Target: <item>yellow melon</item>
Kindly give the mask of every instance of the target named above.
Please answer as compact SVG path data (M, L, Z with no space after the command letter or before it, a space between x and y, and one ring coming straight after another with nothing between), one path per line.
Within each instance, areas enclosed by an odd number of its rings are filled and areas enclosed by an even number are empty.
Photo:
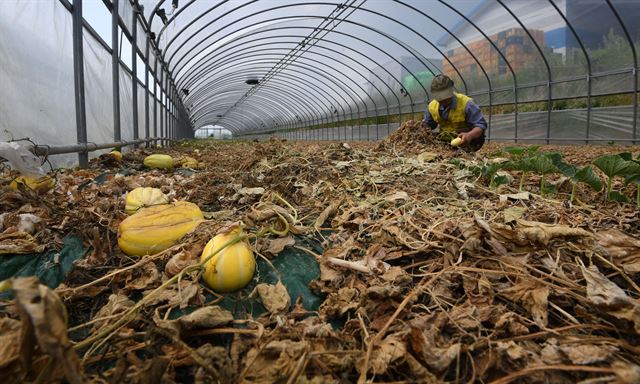
M236 291L246 286L252 280L256 266L254 255L246 239L225 248L209 259L205 266L205 270L203 274L203 279L207 285L215 291L223 293ZM205 247L201 256L201 261L205 260L224 245L226 243L242 233L242 229L239 226L227 233L218 234L209 241Z

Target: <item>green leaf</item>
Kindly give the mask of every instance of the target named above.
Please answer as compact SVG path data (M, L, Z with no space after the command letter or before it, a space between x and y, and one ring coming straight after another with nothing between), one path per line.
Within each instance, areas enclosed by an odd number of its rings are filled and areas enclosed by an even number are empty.
M536 156L530 159L533 170L543 175L556 172L559 171L549 156L541 155Z
M630 167L630 163L634 164L633 162L629 162L624 159L619 155L605 155L594 160L593 163L609 177L611 178L618 175L623 175L628 172L626 170Z
M602 188L602 182L599 177L595 174L590 166L586 166L576 172L574 179L577 181L585 183L592 187L594 190L599 192Z
M491 164L483 167L482 171L482 175L490 179L491 180L497 171L498 171L503 168L503 164L497 163L493 164Z
M622 152L624 153L619 153L618 156L620 156L623 160L628 161L633 161L632 154L628 152Z
M509 184L510 182L510 180L508 176L504 175L498 175L493 178L493 183L494 187L501 185Z
M536 145L535 145L527 148L527 150L528 156L532 156L538 153L540 146Z
M506 147L502 150L505 152L513 156L514 157L519 157L525 154L526 149L522 147Z
M611 191L609 195L609 199L613 201L615 201L623 203L627 203L628 201L627 197L616 191Z
M568 177L574 180L576 180L576 176L578 172L578 168L573 165L567 163L561 162L555 164L558 169L563 175Z
M562 154L556 152L553 152L549 153L544 153L543 156L547 157L555 164L564 162L563 161L563 159Z
M640 186L640 174L635 174L633 175L629 175L625 177L625 184L634 183Z
M524 158L517 161L511 162L509 165L510 169L525 172L529 172L534 170L532 163L530 158Z

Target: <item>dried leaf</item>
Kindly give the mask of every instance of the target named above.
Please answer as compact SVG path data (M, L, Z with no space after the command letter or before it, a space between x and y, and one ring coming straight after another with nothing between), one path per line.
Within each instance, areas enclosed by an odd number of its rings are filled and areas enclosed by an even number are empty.
M627 362L618 361L612 364L613 369L619 384L636 384L640 382L640 366L638 365Z
M379 345L374 346L369 365L369 370L379 375L386 373L389 367L392 363L405 356L407 352L405 344L399 336L395 335L390 335L383 340Z
M530 193L528 192L519 192L521 193L511 194L503 194L499 195L499 201L501 202L505 202L509 200L509 199L514 200L523 200L528 201L530 197Z
M634 325L635 331L640 334L640 302L629 297L621 288L601 274L595 265L592 265L587 268L581 267L585 279L587 283L587 299L598 308L620 319L631 321Z
M20 331L21 325L20 321L19 321L5 317L0 318L0 370L6 367L10 364L16 361L18 357L20 344Z
M321 305L319 309L319 313L328 318L340 317L350 310L357 308L359 304L358 295L358 290L354 288L344 287L335 292L331 292L326 299Z
M618 349L615 347L606 345L584 344L567 344L565 345L561 345L559 348L568 358L573 364L585 365L608 361Z
M127 279L125 288L131 290L139 290L151 288L156 285L160 282L160 275L155 264L150 262L144 264L139 268L134 271L132 271ZM133 276L137 274L134 278Z
M547 310L548 302L549 288L534 280L525 280L520 282L516 285L507 289L500 291L500 294L512 300L521 304L531 315L536 324L541 328L546 328L548 321L548 314Z
M135 305L135 303L123 294L111 294L109 297L108 302L97 311L93 318L95 320L110 317L112 318L96 322L93 327L94 331L98 330L107 324L117 321L119 318L113 316L123 313Z
M16 231L17 232L5 233L0 234L0 255L5 254L21 254L40 253L44 251L45 247L42 245L38 244L35 238L26 232Z
M566 225L550 224L522 220L518 220L518 225L523 227L521 231L529 240L547 245L552 239L560 237L568 237L589 238L593 236L592 233L580 228L573 228Z
M322 227L329 217L335 214L342 203L342 200L338 200L333 202L323 210L316 220L313 226L317 232L321 227Z
M67 314L64 306L56 294L49 288L39 283L37 278L32 277L14 279L12 285L20 311L22 322L22 337L23 341L20 352L27 371L30 370L34 345L30 341L36 341L42 352L50 356L62 366L66 378L70 383L74 384L83 382L81 371L80 362L72 347L71 343L67 335Z
M287 246L291 246L295 245L295 240L292 235L287 237L281 238L270 239L268 244L270 244L265 252L271 255L275 256L282 252Z
M527 208L514 206L507 209L503 211L504 219L504 223L507 224L511 222L513 222L521 218L527 210Z
M272 314L281 314L289 310L291 300L286 288L280 281L274 285L266 284L262 283L257 285L256 289L265 308Z
M169 277L179 274L182 270L188 266L193 264L197 261L192 254L186 251L182 251L172 256L165 266L165 274Z
M196 310L189 314L180 317L174 321L179 325L181 330L185 330L201 328L214 328L231 323L234 319L231 312L218 306L213 305L196 309Z
M596 232L595 235L600 245L605 248L607 252L613 259L614 264L621 266L626 273L633 274L640 272L640 240L634 237L628 235L616 229L608 229L608 230Z

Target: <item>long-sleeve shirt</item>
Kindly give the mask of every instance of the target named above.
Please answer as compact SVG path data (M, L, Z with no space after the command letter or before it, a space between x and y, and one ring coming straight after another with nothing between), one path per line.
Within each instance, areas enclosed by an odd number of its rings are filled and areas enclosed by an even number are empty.
M465 112L465 118L466 122L470 128L479 127L486 131L488 125L479 107L471 101L466 103ZM451 104L445 107L441 103L439 106L439 114L443 119L447 119L451 108L456 108L457 98L454 97ZM424 124L432 129L436 128L438 124L433 118L427 108L424 114Z

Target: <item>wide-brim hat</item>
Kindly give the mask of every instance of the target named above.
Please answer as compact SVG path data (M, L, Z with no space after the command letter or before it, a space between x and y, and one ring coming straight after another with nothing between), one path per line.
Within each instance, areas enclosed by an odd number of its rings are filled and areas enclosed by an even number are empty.
M434 91L432 91L432 97L437 100L440 101L450 98L454 96L454 87L450 87L445 89Z

